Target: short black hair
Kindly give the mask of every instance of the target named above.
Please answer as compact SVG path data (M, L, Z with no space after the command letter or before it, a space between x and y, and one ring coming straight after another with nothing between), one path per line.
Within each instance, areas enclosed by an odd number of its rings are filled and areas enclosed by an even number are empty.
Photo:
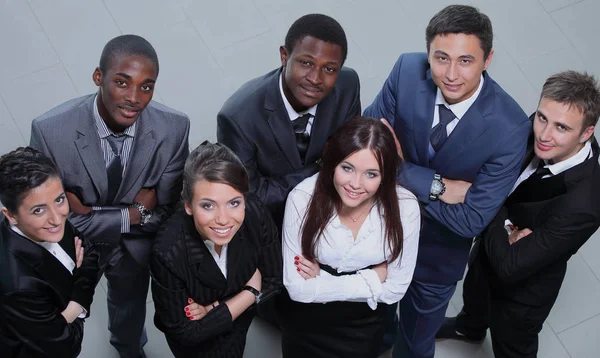
M142 37L137 35L128 34L116 37L111 40L105 45L100 58L99 68L104 74L111 65L115 58L122 56L132 56L134 55L144 57L154 63L158 74L159 68L159 64L157 54L154 48L147 40Z
M294 22L289 29L285 39L285 47L290 55L293 51L294 47L307 36L313 37L322 41L340 46L342 50L342 63L344 63L347 56L347 41L345 33L341 25L334 19L326 15L320 14L309 14L301 17Z
M492 49L493 43L493 31L491 21L488 16L482 13L475 7L464 5L450 5L438 12L430 21L426 29L426 37L427 51L429 54L430 44L437 35L457 34L474 35L480 40L480 45L484 53L484 60L486 60Z
M186 160L183 173L183 188L181 196L183 201L190 204L194 195L194 187L197 182L201 180L205 180L212 183L222 183L230 186L245 196L249 190L249 177L245 167L241 161L233 151L221 143L212 143L205 141L191 152Z
M32 189L36 188L44 183L50 178L60 178L59 172L56 166L52 160L36 149L29 147L21 147L0 157L0 200L5 207L12 213L16 213L23 200L29 193Z

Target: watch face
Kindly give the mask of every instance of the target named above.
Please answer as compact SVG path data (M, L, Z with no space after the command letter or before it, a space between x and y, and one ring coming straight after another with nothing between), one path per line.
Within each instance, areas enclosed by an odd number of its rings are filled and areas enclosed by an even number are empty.
M440 181L434 180L432 183L431 189L431 193L434 194L439 194L442 190L442 185Z

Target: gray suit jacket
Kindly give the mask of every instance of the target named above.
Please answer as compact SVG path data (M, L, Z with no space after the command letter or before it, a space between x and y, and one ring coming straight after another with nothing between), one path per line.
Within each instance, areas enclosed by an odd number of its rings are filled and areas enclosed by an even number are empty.
M190 122L187 116L152 100L138 118L135 136L121 186L113 203L106 202L108 185L106 168L101 149L93 114L94 93L64 103L33 120L30 145L40 150L53 159L61 173L65 190L76 194L83 204L89 206L102 206L108 209L119 209L133 203L135 195L143 188L156 188L158 205L150 222L144 226L132 225L130 233L121 235L121 210L108 210L94 211L86 215L70 214L69 219L90 241L116 246L122 240L130 253L142 266L147 264L151 246L151 240L163 221L170 215L172 206L180 199L183 166L189 153L188 137Z

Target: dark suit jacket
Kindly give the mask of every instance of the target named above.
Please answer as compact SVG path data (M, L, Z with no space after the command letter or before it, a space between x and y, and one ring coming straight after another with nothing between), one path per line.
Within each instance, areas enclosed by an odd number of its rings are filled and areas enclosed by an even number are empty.
M286 110L279 88L280 69L272 71L263 76L247 82L226 101L217 116L217 140L232 149L242 161L248 170L252 192L256 193L273 215L276 225L281 226L283 218L284 206L288 193L301 181L317 172L318 167L314 162L320 158L326 141L343 123L360 114L360 95L359 78L354 70L344 67L340 72L336 83L332 91L318 106L312 128L309 146L304 166L301 162L291 122Z
M132 256L141 264L145 266L148 261L152 238L162 223L172 212L172 207L179 199L181 191L182 171L189 152L188 137L190 123L188 118L183 114L156 102L152 101L138 117L136 132L121 186L113 202L107 202L108 186L107 171L93 114L93 103L95 93L66 102L33 120L30 145L52 158L60 170L65 190L76 194L83 204L89 206L101 206L108 210L94 211L86 215L70 214L69 219L90 241L108 243L113 246L118 245L122 236L125 245ZM132 225L130 233L121 235L121 214L119 210L109 210L131 205L141 188L156 188L158 205L150 222L146 226Z
M157 328L166 334L168 343L176 357L242 357L247 331L254 315L253 310L248 310L233 321L228 308L223 302L240 292L258 268L262 276L263 301L278 293L282 286L282 269L281 246L277 231L268 212L264 209L257 198L250 194L246 202L246 215L242 226L228 245L227 254L227 278L224 277L194 226L193 219L182 210L175 213L165 224L157 236L152 252L152 257L150 265L152 277L152 292L156 311L154 321ZM189 297L197 303L204 306L219 300L220 304L199 321L190 321L183 312Z
M433 81L425 53L409 53L401 55L373 103L365 111L365 115L390 121L402 146L405 160L401 167L399 178L400 183L413 192L424 206L423 223L420 236L418 258L414 276L415 280L429 283L452 284L462 279L473 237L479 234L491 221L506 198L518 176L531 126L527 116L518 105L488 74L484 72L484 84L478 97L459 122L440 150L430 162L428 155L437 87ZM450 205L429 199L430 188L435 172L448 179L472 182L463 204Z
M79 236L83 241L85 250L83 264L74 270L73 275L53 256L45 249L13 231L9 225L8 220L4 219L0 225L0 349L2 357L18 358L59 357L75 357L80 353L83 336L83 319L78 318L71 324L67 323L61 313L67 306L70 301L75 301L85 308L89 314L98 275L98 254L92 244L88 242L67 222L65 233L60 245L75 262L74 236Z
M567 262L600 226L600 167L597 162L600 150L595 141L592 145L594 156L580 164L556 176L542 180L526 193L518 193L523 183L511 195L483 236L484 253L483 257L491 269L490 281L493 291L497 294L528 305L552 304L557 296L566 272ZM508 235L504 228L504 223L507 218L521 229L528 228L534 232L511 245L508 242Z

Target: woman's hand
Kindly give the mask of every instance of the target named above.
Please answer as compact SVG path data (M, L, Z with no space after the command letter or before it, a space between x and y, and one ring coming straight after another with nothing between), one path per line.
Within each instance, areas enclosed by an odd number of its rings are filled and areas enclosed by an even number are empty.
M77 319L80 314L84 312L80 304L74 301L70 301L67 306L65 310L61 312L67 323L71 323Z
M294 264L296 267L298 273L305 279L309 279L314 278L320 275L320 267L317 260L311 261L301 256L294 256Z
M84 249L82 245L82 240L80 240L76 235L74 238L75 247L76 259L76 268L78 268L82 265L84 254Z
M257 268L254 274L246 284L248 286L252 287L258 291L260 292L262 288L262 276L260 272Z
M192 298L188 298L188 305L184 309L187 317L191 320L199 320L203 318L208 312L219 305L218 300L210 305L206 306L202 306L194 302Z
M372 268L377 274L381 283L385 282L385 281L387 277L387 266L388 266L386 261L383 262L377 265Z

